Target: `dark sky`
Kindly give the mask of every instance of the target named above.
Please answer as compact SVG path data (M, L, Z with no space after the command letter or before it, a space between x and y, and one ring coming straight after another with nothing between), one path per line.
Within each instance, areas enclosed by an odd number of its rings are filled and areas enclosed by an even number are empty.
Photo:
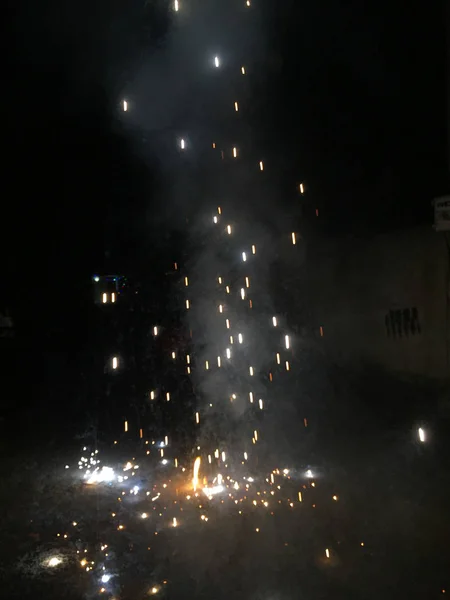
M135 2L127 3L48 3L38 6L28 1L14 14L7 74L8 90L4 97L4 141L8 151L4 184L13 221L9 220L9 261L19 256L22 268L41 257L68 270L100 261L112 222L120 222L122 231L115 237L121 248L139 245L141 216L149 211L156 217L168 182L161 131L152 121L160 104L174 103L164 116L171 135L183 121L207 130L209 115L182 106L183 93L173 88L173 80L182 79L170 57L183 33L172 24L164 3ZM185 58L185 68L201 90L207 90L209 73L196 61L209 50L202 40L232 41L236 54L253 51L252 105L249 114L258 152L276 165L273 176L275 184L285 188L288 208L290 189L301 178L308 182L313 201L321 207L323 217L345 229L373 217L387 227L394 218L396 225L411 212L417 220L429 218L429 203L433 196L446 191L445 140L444 32L439 7L417 1L393 9L372 1L366 3L327 1L311 3L263 3L262 14L248 39L228 21L221 29L212 20L198 23L200 41ZM124 94L132 95L139 118L131 135L118 120L118 106ZM143 129L149 142L145 151L137 149ZM211 3L211 18L224 7L222 2ZM154 65L165 67L156 75Z
M246 110L238 128L254 165L263 157L269 169L264 189L245 188L242 200L280 208L283 218L290 219L299 201L294 185L303 179L308 187L307 207L320 207L321 225L330 234L363 234L419 223L431 223L430 200L447 191L446 150L445 44L440 5L417 0L393 7L371 0L365 3L330 0L309 3L260 1L261 9L236 23L227 2L213 1L195 17L195 0L187 24L173 22L165 2L82 1L78 2L25 2L13 8L4 76L3 113L4 178L2 303L13 307L18 323L33 330L35 342L46 331L61 331L61 338L80 345L87 327L87 304L91 299L88 279L94 271L111 270L137 274L173 259L174 238L181 249L185 213L205 205L209 163L200 147L209 147L211 131L221 132L225 144L229 107L234 91L216 78L209 60L226 47L225 62L238 67L244 59L251 73L243 99ZM173 140L186 129L195 148L180 162ZM119 106L125 96L130 100L130 111L125 118ZM239 177L246 182L246 165L242 163Z

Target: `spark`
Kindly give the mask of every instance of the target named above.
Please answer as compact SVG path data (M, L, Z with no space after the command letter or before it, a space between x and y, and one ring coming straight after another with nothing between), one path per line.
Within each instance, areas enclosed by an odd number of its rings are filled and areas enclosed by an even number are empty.
M179 0L174 0L174 11L177 12L179 11Z
M118 365L118 359L117 357L113 357L112 360L112 367L114 370L117 369Z
M235 109L235 111L238 112L239 110L238 102L236 102L234 103Z
M203 488L203 491L207 497L211 497L215 495L219 494L224 491L224 487L222 485L218 485L216 486Z
M295 245L296 245L296 236L295 232L292 232L292 244Z
M185 148L185 141L186 140L182 139L180 141L180 147L183 151Z
M230 236L231 234L231 227L229 224L227 227L227 232Z
M418 431L418 433L419 441L423 443L424 442L426 441L426 436L425 432L423 428L419 428Z
M254 245L252 245L252 254L256 255L254 254L256 254L256 246Z
M230 359L231 357L231 351L228 347L226 350L226 355L227 359Z
M217 68L220 66L219 56L215 56L214 61L216 69Z
M107 482L112 482L116 477L114 470L110 467L103 466L101 470L97 469L91 474L86 474L85 478L87 479L86 483L90 485L98 483Z
M247 258L247 256L245 252L242 252L242 258L243 262L246 262Z
M199 471L201 463L201 457L197 457L194 462L193 471L193 476L192 481L194 493L197 489L199 478Z
M61 558L57 556L55 556L48 559L47 564L47 566L53 568L59 565L63 562Z
M128 103L125 99L123 102L123 111L126 112L127 112L128 108Z
M290 347L290 339L288 335L286 335L285 338L285 345L286 349L289 349Z
M260 170L263 171L264 171L264 166L263 161L260 161L259 164Z
M299 190L302 195L304 192L304 185L305 184L301 183L299 185Z
M241 68L241 72L244 76L246 74L246 70L244 66L242 66Z
M233 157L236 158L237 158L237 148L235 147L233 147Z
M276 327L277 325L277 317L274 316L272 319L273 326Z
M241 345L243 342L243 337L241 333L239 333L238 336L238 340Z

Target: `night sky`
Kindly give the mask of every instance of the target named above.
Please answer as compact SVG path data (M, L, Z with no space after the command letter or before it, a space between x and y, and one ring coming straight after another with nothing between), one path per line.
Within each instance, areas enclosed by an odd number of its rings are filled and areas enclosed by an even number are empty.
M245 117L239 121L239 134L248 154L273 165L263 189L257 190L242 179L243 203L261 207L270 221L273 206L282 206L281 221L298 218L294 182L306 181L313 200L310 209L320 208L320 230L327 235L367 235L417 224L431 224L431 199L447 191L446 152L445 36L441 6L415 2L405 7L383 7L374 2L344 4L330 0L313 4L261 2L257 16L236 18L217 1L187 16L192 22L183 34L163 1L148 3L134 1L123 6L122 2L21 4L11 9L9 49L4 70L8 86L3 98L4 179L2 304L14 307L16 324L32 357L38 348L73 353L74 369L87 340L91 293L89 278L93 272L112 270L138 276L151 271L155 280L185 243L185 217L196 213L209 201L210 171L201 150L195 151L181 165L173 142L181 128L189 129L193 145L209 144L212 130L225 131L231 113L224 107L234 92L210 73L205 50L233 48L236 61L244 55L254 74L244 96ZM124 120L120 102L127 96L131 109ZM22 391L29 400L35 393Z

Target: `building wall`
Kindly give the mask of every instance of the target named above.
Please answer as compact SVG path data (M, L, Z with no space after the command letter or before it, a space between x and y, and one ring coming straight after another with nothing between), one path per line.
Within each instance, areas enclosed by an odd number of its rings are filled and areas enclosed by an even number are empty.
M434 232L433 228L422 228L413 230L380 235L370 239L357 239L323 242L309 250L307 284L317 325L323 327L323 343L327 352L338 364L348 364L354 367L369 364L404 374L442 379L449 376L448 351L449 332L448 311L448 288L449 256L443 234Z

